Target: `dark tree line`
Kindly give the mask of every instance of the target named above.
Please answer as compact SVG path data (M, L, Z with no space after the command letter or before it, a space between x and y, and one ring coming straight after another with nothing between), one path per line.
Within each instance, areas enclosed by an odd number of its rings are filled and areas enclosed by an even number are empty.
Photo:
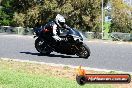
M21 26L26 27L35 27L37 23L37 25L42 25L48 22L49 21L54 20L55 17L57 13L59 13L65 16L68 25L72 26L70 27L75 27L83 31L94 31L101 32L101 0L2 0L2 6L4 6L4 8L8 8L13 12L9 13L11 14L5 13L6 15L3 16L9 15L6 17L2 17L7 19L12 22L7 23L9 24L4 24L5 25ZM132 22L128 20L132 18L127 14L123 14L121 15L122 11L122 9L121 7L123 4L125 9L123 11L128 11L127 9L132 10L129 8L120 1L122 0L117 0L117 2L114 1L114 0L110 0L112 4L112 10L111 15L112 13L112 19L111 32L113 31L126 32L130 32ZM107 5L108 1L108 0L104 0L104 7ZM124 22L128 24L125 25L121 24L120 20L121 21L123 21L122 23L124 23ZM3 18L1 21L0 19L0 23L3 24L3 23L2 23ZM121 16L122 16L124 20L121 20ZM3 13L4 12L0 12L1 16ZM3 5L5 4L6 6ZM121 6L119 6L120 4ZM120 2L122 3L119 3Z

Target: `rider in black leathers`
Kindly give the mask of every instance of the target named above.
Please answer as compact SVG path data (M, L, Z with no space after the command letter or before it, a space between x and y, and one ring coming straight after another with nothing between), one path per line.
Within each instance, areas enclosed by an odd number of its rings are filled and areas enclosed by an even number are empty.
M41 31L42 31L41 34L42 35L48 37L48 40L52 42L52 43L60 41L63 41L64 39L59 37L60 33L60 29L69 29L70 27L65 24L65 19L62 15L58 14L57 15L54 21L52 21L48 23L43 27Z

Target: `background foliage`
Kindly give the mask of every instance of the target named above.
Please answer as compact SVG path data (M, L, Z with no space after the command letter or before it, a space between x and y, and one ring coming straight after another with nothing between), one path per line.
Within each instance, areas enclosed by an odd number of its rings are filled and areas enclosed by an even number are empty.
M59 13L65 16L67 23L69 26L74 27L83 31L90 31L97 32L101 32L101 0L1 0L1 2L3 7L4 8L0 9L0 24L3 25L21 26L26 27L33 27L42 25L48 22L49 21L54 20L55 17L57 13ZM112 19L110 32L131 32L132 28L132 17L130 14L131 11L132 13L132 9L122 2L122 0L117 0L116 2L113 0L104 0L104 7L107 5L108 1L112 4L112 9L111 13ZM8 12L6 11L7 9L8 11Z
M132 8L124 3L123 4L122 0L116 0L116 2L114 2L114 0L111 1L112 5L112 9L113 7L112 12L112 20L111 31L114 32L121 32L128 33L132 32Z
M0 6L1 4L0 11L0 25L6 25L4 26L11 25L13 21L12 22L13 16L13 11L11 10L12 4L12 0L0 0Z

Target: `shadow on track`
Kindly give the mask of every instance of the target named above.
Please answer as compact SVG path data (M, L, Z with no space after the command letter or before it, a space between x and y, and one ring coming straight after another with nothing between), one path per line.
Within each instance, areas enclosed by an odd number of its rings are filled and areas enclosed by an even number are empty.
M47 55L43 55L39 53L26 52L19 52L21 53L33 55L40 56L55 57L68 58L78 58L80 57L76 57L65 55L57 55L53 54Z

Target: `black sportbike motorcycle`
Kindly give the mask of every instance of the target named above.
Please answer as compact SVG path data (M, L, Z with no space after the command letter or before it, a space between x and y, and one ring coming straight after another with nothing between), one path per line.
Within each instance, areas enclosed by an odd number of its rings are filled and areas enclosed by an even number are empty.
M83 42L83 38L81 34L76 29L70 28L67 30L62 32L59 36L63 39L62 41L54 42L54 40L50 37L44 33L43 32L45 31L39 31L42 29L36 29L38 30L33 32L35 32L35 37L37 37L37 39L35 41L35 47L38 52L40 52L40 54L47 55L48 55L52 52L54 51L55 52L63 54L72 55L76 55L80 57L80 58L84 58L87 59L90 55L90 51L89 47L85 44Z

